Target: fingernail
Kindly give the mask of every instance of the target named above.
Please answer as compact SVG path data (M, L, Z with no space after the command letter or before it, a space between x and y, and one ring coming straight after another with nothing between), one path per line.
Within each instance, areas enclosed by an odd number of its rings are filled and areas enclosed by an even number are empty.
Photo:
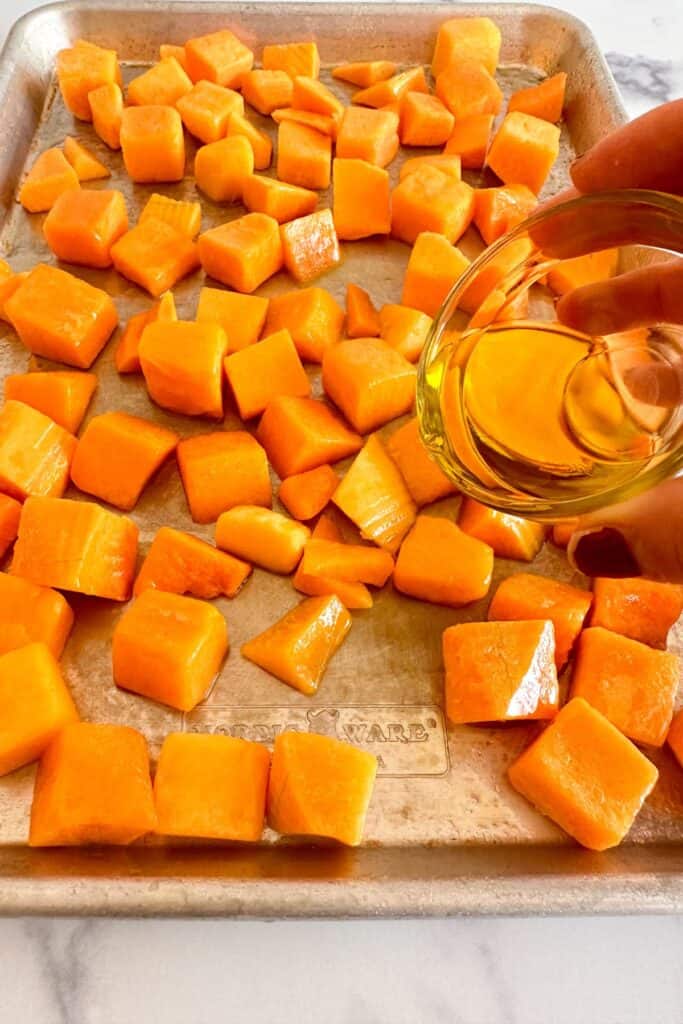
M641 570L625 537L614 527L604 527L581 534L571 552L571 559L578 570L590 577L604 576L614 578L626 578L640 576Z

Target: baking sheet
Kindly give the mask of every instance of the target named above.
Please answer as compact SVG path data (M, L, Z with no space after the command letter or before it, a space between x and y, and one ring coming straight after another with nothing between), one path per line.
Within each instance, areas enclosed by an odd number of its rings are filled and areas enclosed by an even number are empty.
M75 596L76 624L62 663L81 715L89 720L132 723L146 733L154 756L165 734L179 729L220 732L268 742L283 728L310 730L349 740L378 755L379 775L366 826L364 849L357 851L306 849L268 833L260 849L162 847L158 838L126 851L29 851L24 848L34 771L32 766L0 780L0 910L262 913L409 913L583 908L587 894L625 910L680 906L683 826L683 776L666 750L655 755L662 778L628 839L632 847L597 859L579 850L507 785L504 770L529 741L534 725L446 728L442 711L441 631L451 623L484 618L486 601L456 611L410 600L385 587L371 611L354 613L352 631L333 661L315 698L306 698L239 657L240 644L268 626L300 598L288 580L257 570L236 599L216 602L228 621L232 652L206 702L187 716L116 689L111 676L110 637L122 607ZM52 80L55 51L80 35L119 50L127 81L156 57L160 42L177 42L227 24L258 51L263 43L316 37L325 69L321 76L347 102L354 88L331 80L328 68L343 60L388 57L404 65L429 62L436 29L455 9L444 5L210 4L86 4L61 4L23 19L8 41L0 69L0 120L15 145L0 157L4 220L0 236L0 253L17 271L53 258L42 239L40 216L28 216L12 199L22 171L37 152L75 134L112 168L112 178L88 186L123 190L132 223L155 186L132 185L122 170L122 160L66 112ZM568 161L624 118L608 71L584 26L562 13L528 5L458 5L457 14L489 13L502 27L504 45L499 80L506 94L560 68L570 73L561 156L544 191L548 196L566 184ZM396 241L343 242L343 264L320 281L342 304L348 280L368 287L376 304L399 301L409 248ZM88 416L115 408L154 418L185 436L217 429L214 423L164 413L149 402L141 377L119 377L112 362L116 335L95 365L100 384ZM172 525L212 540L213 527L192 525L175 463L171 461L145 491L132 516L141 529L141 557L160 525ZM150 304L149 296L114 272L66 267L114 295L122 322ZM0 376L27 370L28 355L8 328L0 336ZM548 543L530 569L575 583L563 554ZM201 271L174 288L179 318L194 318ZM243 207L217 206L202 196L203 230L243 214ZM617 867L623 857L648 880L637 900L627 871ZM196 197L194 182L189 174L181 184L156 188L178 198ZM279 274L258 291L271 296L294 287L287 275ZM498 559L491 593L503 577L528 567ZM426 509L427 514L456 515L458 498ZM481 247L472 231L461 244L471 256ZM389 170L395 179L402 160L425 150L403 152ZM576 885L576 866L594 886L586 891ZM250 118L273 135L272 122L249 111ZM465 174L472 184L487 183L486 174ZM313 371L314 393L320 394L319 372ZM229 413L226 429L240 425ZM188 171L195 146L188 141Z

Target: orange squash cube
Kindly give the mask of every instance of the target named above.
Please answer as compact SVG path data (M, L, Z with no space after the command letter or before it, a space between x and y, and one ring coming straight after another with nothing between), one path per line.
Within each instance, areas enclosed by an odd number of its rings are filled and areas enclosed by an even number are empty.
M485 597L490 587L493 568L493 551L490 546L466 534L450 520L419 515L400 549L394 573L394 585L400 592L417 599L459 608Z
M281 619L258 636L242 645L241 652L243 656L290 686L309 696L316 693L330 660L345 638L351 628L352 618L335 594L321 597L308 598L285 614Z
M202 266L207 274L239 292L252 293L266 280L281 269L283 261L282 245L278 222L271 217L258 213L251 213L203 233L199 239L199 253Z
M220 515L216 524L215 538L217 547L275 573L288 574L292 572L300 560L304 547L310 536L310 529L271 509L252 505L241 505L229 509Z
M332 69L332 77L349 83L361 88L365 88L390 78L396 73L396 64L386 60L377 60L342 64Z
M403 179L426 165L430 165L435 167L456 180L462 180L462 169L460 156L441 153L413 157L403 161L399 170L399 181L403 181Z
M94 131L110 149L117 150L121 148L121 131L124 107L122 90L117 83L107 83L88 93L88 99Z
M544 542L547 530L544 524L524 519L520 517L489 508L470 498L464 498L460 510L458 524L463 531L491 546L497 556L531 562L537 555Z
M161 61L169 57L174 57L185 71L187 71L185 49L183 45L169 44L160 44L159 49L159 56Z
M374 434L369 437L342 480L332 498L333 502L359 529L363 538L371 541L393 554L398 548L415 521L417 512L415 505L397 467L387 452L378 435Z
M338 240L331 209L323 209L280 226L284 267L296 281L305 283L321 275L339 263L341 258Z
M336 157L341 158L351 158L364 160L380 167L385 167L395 158L399 145L398 129L399 117L393 111L365 109L354 107L347 107L344 112L339 128L336 143Z
M585 847L599 851L618 845L626 835L643 803L657 781L658 773L654 765L602 715L581 698L575 698L562 708L555 719L512 765L508 772L509 781L538 811L551 819Z
M133 315L127 323L115 350L114 357L115 365L119 374L140 373L139 346L144 329L149 324L156 321L177 321L177 316L172 292L166 292L153 307L140 313Z
M310 383L288 330L283 329L263 339L256 345L230 355L225 359L225 374L234 397L241 419L246 420L261 413L272 399L279 395L309 396L310 392Z
M19 191L18 197L20 202L29 213L42 212L50 210L59 197L66 192L80 187L77 174L60 149L53 148L44 151L36 158Z
M287 183L311 190L324 189L329 186L331 173L331 157L332 147L330 137L305 124L300 124L290 120L283 120L278 127L277 168L277 177Z
M194 271L199 265L199 248L193 240L166 222L152 217L143 220L124 235L112 246L111 255L113 263L118 272L144 289L155 298L171 288L181 279Z
M432 232L444 235L452 243L456 242L470 225L474 211L474 190L465 182L455 180L435 167L426 165L400 182L392 193L392 234L397 238L412 245L422 232Z
M127 601L134 575L137 552L138 528L130 519L104 509L94 503L49 497L29 497L25 503L11 567L11 573L44 587L53 587L117 601Z
M533 247L529 237L525 234L515 240L509 242L499 254L491 258L487 266L483 268L470 284L460 300L459 307L470 314L480 314L480 307L491 300L491 295L506 275L519 266L527 259Z
M43 232L48 245L57 258L61 261L99 268L111 266L111 246L129 229L125 200L121 192L114 190L93 190L77 188L62 193L54 203L43 224Z
M362 438L350 430L343 421L322 402L309 398L286 396L279 396L271 401L264 412L258 427L257 436L263 446L274 469L281 479L330 463L334 463L360 450L362 446Z
M0 658L0 715L2 719L2 731L0 735L0 775L4 775L39 758L56 735L69 723L78 720L78 714L54 656L44 643L37 642L4 654Z
M482 169L485 164L492 130L495 118L493 114L473 114L457 120L452 132L446 144L444 151L444 155L456 155L460 158L463 169Z
M71 608L62 594L16 576L0 573L0 655L34 643L45 644L56 659L60 658L73 624L74 616Z
M229 88L237 88L241 85L242 76L252 68L254 57L253 52L228 29L224 29L188 40L185 45L186 69L193 82L204 80Z
M36 779L31 814L29 845L33 847L96 844L127 845L156 827L156 823L147 744L142 734L127 726L78 722L68 724L52 741L41 758Z
M201 228L201 206L199 202L178 200L158 193L152 193L139 216L138 223L151 219L165 222L184 235L191 239L195 238Z
M111 172L83 145L72 137L66 136L63 146L64 155L75 171L80 182L95 180L110 177Z
M377 758L347 743L313 733L284 732L276 736L268 792L268 820L273 829L285 834L321 836L328 837L350 846L357 846L361 843L367 810L371 799L377 768Z
M242 739L212 734L173 733L165 738L159 757L154 782L155 802L158 822L156 831L162 835L249 842L256 842L261 838L265 815L266 795L270 766L270 753L264 745Z
M270 165L272 157L272 143L269 136L259 130L240 113L232 113L228 119L226 130L226 137L244 137L248 142L253 152L253 167L259 170L267 169Z
M292 79L302 75L318 79L320 70L320 59L316 42L296 42L283 44L273 44L264 46L262 56L262 64L264 69L285 71Z
M223 362L227 349L227 339L223 330L218 324L181 321L170 322L154 321L144 328L139 347L140 363L150 397L163 408L188 415L221 418L223 414L222 384L223 380Z
M654 650L646 645L599 627L591 627L583 632L578 640L571 692L573 697L581 697L599 711L617 728L635 742L659 747L664 743L673 716L675 696L678 688L680 670L677 656L666 652Z
M432 63L432 72L435 77L448 67L456 63L475 60L480 62L486 67L490 74L494 74L498 65L501 45L501 32L497 25L488 17L456 17L446 21L439 27Z
M383 587L391 575L394 567L394 561L390 553L370 545L357 545L321 539L309 540L304 549L301 567L303 574L352 582L361 582L379 587Z
M492 142L487 157L487 164L505 184L525 184L535 195L540 192L559 153L560 128L533 116L519 112L507 114Z
M432 318L436 315L452 288L468 267L470 260L443 235L425 230L418 235L412 248L405 274L401 300L404 305L420 311Z
M683 709L674 715L667 738L667 742L677 761L683 768Z
M194 170L197 187L215 202L238 202L242 200L244 185L253 173L254 167L253 150L248 140L244 136L234 135L201 147L196 153Z
M77 443L74 437L48 417L32 407L19 401L9 399L0 411L0 490L21 502L29 495L61 496L67 487L69 470Z
M178 444L178 436L171 431L147 420L121 412L109 412L92 418L78 442L71 467L71 481L81 490L126 511L135 507L144 488Z
M353 610L368 609L374 606L372 596L365 584L346 581L303 573L301 563L292 578L293 586L299 591L309 596L324 596L335 595L347 609Z
M314 286L272 297L269 304L265 330L268 334L284 329L289 330L301 359L319 364L326 349L340 340L344 321L344 312L330 293L319 287Z
M230 117L234 114L244 115L244 100L238 92L202 79L180 98L175 105L187 130L204 143L212 143L224 138Z
M508 106L510 112L519 111L550 122L555 123L561 119L564 102L567 77L566 72L560 72L535 86L521 89L511 95Z
M511 576L501 582L489 606L488 617L490 621L511 621L549 619L553 624L555 635L555 658L558 672L564 667L582 629L591 604L591 593L562 582L533 574L519 573Z
M180 181L184 177L185 165L185 151L182 120L178 111L171 107L150 104L138 107L126 107L123 112L120 135L121 146L125 168L131 179L139 183Z
M112 660L114 680L117 686L183 711L190 711L205 697L228 651L228 631L224 618L216 608L207 602L150 588L145 591L127 608L114 629L112 640Z
M436 146L446 144L454 125L454 116L446 107L439 97L414 91L406 93L401 104L400 115L400 140L403 146Z
M333 94L329 88L322 83L315 77L302 75L294 77L291 105L292 109L316 113L337 119L341 117L344 107L340 100Z
M242 95L246 102L264 116L268 116L276 109L289 106L291 103L293 88L292 78L285 71L279 70L253 69L242 76L241 89Z
M9 271L0 282L0 320L10 323L6 308L6 303L12 296L22 283L29 275L30 271L24 271L16 274Z
M502 92L493 77L481 63L463 62L451 65L437 76L435 90L436 94L457 121L476 115L491 114L495 116L500 112L503 100Z
M323 510L331 499L339 483L339 477L329 465L324 465L308 471L288 477L281 483L278 494L280 501L295 519L303 521L310 521Z
M53 371L12 375L5 378L4 391L5 400L14 400L30 406L48 417L71 434L76 434L80 426L97 385L96 374L66 371Z
M455 487L428 453L420 437L417 417L413 417L390 436L386 444L389 454L398 467L413 500L418 507L440 500L456 493Z
M5 311L20 339L29 351L37 355L87 370L102 350L117 324L118 318L115 305L106 292L60 269L39 263L29 273L5 304Z
M91 117L88 96L91 91L105 84L113 84L119 81L120 74L116 52L79 39L73 47L61 50L57 55L57 78L64 103L68 110L81 120L90 121Z
M347 286L346 299L346 335L350 338L378 337L380 333L380 320L378 311L376 310L368 293L357 285L350 282Z
M388 171L359 159L338 159L333 160L333 214L336 233L340 240L353 240L379 234L389 234L391 227L391 194Z
M4 494L0 494L0 559L3 558L16 539L18 532L19 521L21 516L22 506L19 501Z
M177 59L173 56L162 59L140 75L132 79L128 84L126 100L129 105L140 106L157 105L175 107L180 99L191 91L193 87L192 81Z
M267 214L282 224L313 212L317 206L318 194L314 191L259 175L252 175L243 182L242 201L248 211Z
M177 447L177 457L181 476L192 519L198 523L214 523L222 513L239 505L255 505L270 508L272 501L272 489L265 450L251 435L243 431L223 431L184 439Z
M486 244L490 245L500 237L518 225L534 211L537 205L537 199L533 192L525 185L510 185L497 188L477 189L475 199L474 222Z
M419 310L400 304L386 304L380 310L380 336L383 341L410 362L417 362L424 347L432 322L431 318Z
M352 98L353 103L375 108L394 108L398 114L404 98L411 92L419 92L425 94L429 92L423 67L419 65L399 73L381 81L354 94Z
M274 110L271 116L274 122L279 125L283 122L294 123L311 129L324 136L333 140L337 138L340 118L305 110L295 109L291 107L285 107Z
M223 328L227 338L227 354L239 351L257 342L264 328L270 300L260 296L242 295L238 293L208 287L204 287L200 290L196 316L197 323L215 323Z
M403 356L379 339L347 339L327 349L323 358L322 382L325 392L360 434L369 433L390 420L407 412L412 408L415 396L415 370Z
M137 596L150 588L177 594L190 594L195 597L209 600L219 596L234 597L250 574L251 565L234 557L191 535L168 527L161 527L155 535L135 581L133 595Z
M619 248L611 248L560 261L550 268L547 277L548 287L557 294L563 294L567 292L586 285L608 280L617 273L619 262Z
M566 548L572 535L577 529L578 519L569 519L568 521L553 525L551 537L554 544L559 547Z
M683 611L683 587L676 585L656 582L640 578L620 579L596 578L593 582L593 602L590 625L599 626L655 648L666 648L668 633Z
M454 724L467 724L498 721L550 719L556 715L559 704L559 689L554 656L555 652L553 624L546 620L515 622L470 622L451 626L444 631L442 640L445 671L445 708L448 719Z

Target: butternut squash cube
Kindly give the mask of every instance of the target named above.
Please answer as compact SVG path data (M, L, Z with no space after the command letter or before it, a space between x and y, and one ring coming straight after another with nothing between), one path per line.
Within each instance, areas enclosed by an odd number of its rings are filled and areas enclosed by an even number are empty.
M302 360L317 363L321 362L326 349L340 340L344 321L344 312L332 295L323 288L314 286L271 297L269 306L265 329L267 333L274 333L279 330L288 329Z
M194 271L199 265L199 250L197 244L185 234L164 221L151 217L144 219L124 235L112 246L111 255L113 263L118 272L144 289L155 298L171 288L181 279Z
M179 439L173 432L147 420L121 412L108 412L91 419L77 445L71 468L71 479L77 488L127 512L135 506L144 488L169 455L174 451Z
M281 224L314 212L318 199L317 192L260 175L252 175L243 182L242 200L248 211L268 214Z
M223 735L176 733L165 737L159 758L154 781L154 791L159 833L170 836L255 842L261 838L265 815L266 795L270 766L269 750L261 744Z
M20 202L29 213L42 212L50 210L59 197L66 192L80 187L77 174L60 149L53 148L44 151L37 157L20 188L18 197Z
M665 742L674 711L674 701L678 687L680 670L677 657L667 652L653 650L646 645L599 627L591 627L583 632L578 640L571 692L573 697L581 697L604 715L617 728L635 742L652 746L660 746Z
M599 851L618 845L626 835L643 803L657 781L658 773L654 765L602 715L581 698L575 698L563 707L554 720L512 765L507 773L511 784L543 814L551 819L585 847Z
M334 140L336 139L338 132L340 117L311 112L306 110L295 109L291 107L285 107L274 110L271 116L274 122L279 125L283 122L291 122L311 129L322 135Z
M284 329L265 338L256 345L230 355L225 360L225 374L234 397L241 419L246 420L261 413L273 398L279 395L309 396L310 392L310 382L301 362L289 332Z
M380 333L380 321L378 312L374 306L368 293L359 286L348 282L346 296L346 335L350 338L378 337Z
M503 100L503 94L495 79L481 63L467 61L451 65L438 75L435 88L436 94L457 121L477 115L491 114L495 116L500 112Z
M382 80L354 94L352 98L353 103L375 108L393 109L398 115L404 99L411 92L429 93L429 88L427 84L423 66L419 65L394 75L388 79Z
M21 502L5 494L0 494L0 559L4 558L7 552L16 539L18 533L18 529L22 508Z
M454 724L554 718L559 707L559 690L556 667L553 625L549 620L529 620L518 622L469 622L451 626L444 631L442 640L445 671L445 706L448 719Z
M357 846L361 843L366 814L371 799L378 763L374 756L351 745L328 737L311 733L284 732L276 737L268 792L268 819L273 828L284 834L320 836L331 838L350 846Z
M288 574L294 570L300 559L306 543L310 537L310 530L304 525L268 508L250 505L240 505L229 509L220 515L216 524L216 546L274 573Z
M116 368L119 374L140 373L139 346L145 327L149 324L157 321L174 322L178 319L172 292L166 292L161 297L159 301L150 308L132 316L126 325L115 350L114 359Z
M434 166L456 180L462 180L462 164L459 156L455 154L443 153L412 157L403 161L399 170L399 182L425 165Z
M227 337L218 324L181 321L169 322L154 321L144 328L139 347L140 363L150 397L163 408L188 415L222 418L223 412L222 382L223 378L223 361L227 348Z
M193 87L192 82L184 69L176 58L172 56L164 58L144 72L131 80L127 88L127 104L137 106L157 105L175 107L180 99L191 91Z
M683 587L676 585L656 582L640 578L620 579L597 578L593 580L593 601L590 626L598 626L657 648L666 649L668 633L683 611Z
M323 209L280 226L284 267L296 281L306 283L331 269L341 261L339 245L331 210Z
M77 188L62 193L52 206L43 224L43 230L48 246L60 261L98 268L104 268L112 265L111 247L128 229L128 219L125 200L121 192L114 190L93 190Z
M203 286L200 290L196 316L197 322L218 324L225 332L227 339L227 354L238 351L256 342L260 337L264 327L269 306L269 301L266 297L247 295Z
M403 146L438 146L446 143L454 126L454 117L438 96L413 91L407 93L403 98L400 110L400 139Z
M134 584L133 592L136 597L147 589L156 589L171 593L181 594L188 593L197 598L210 599L220 596L234 597L251 572L251 565L234 557L191 535L168 527L161 527L155 535Z
M258 170L265 170L270 166L272 155L272 143L270 137L258 129L240 113L232 113L229 118L226 129L226 137L242 137L246 139L252 149L253 157L253 167Z
M185 71L187 71L185 49L183 45L169 44L160 44L159 49L159 56L161 61L169 57L174 57Z
M224 138L230 118L234 113L244 115L244 100L238 92L202 79L177 101L176 107L187 130L204 143L212 143Z
M156 827L147 742L142 734L126 726L77 722L68 724L52 741L41 758L36 779L31 814L29 845L33 847L96 844L127 845Z
M475 199L474 223L486 245L490 245L500 237L518 225L534 211L537 205L536 195L525 185L515 184L496 188L477 189Z
M31 497L25 502L10 573L44 587L53 587L117 601L126 601L130 594L137 554L138 528L132 520L104 509L94 503L49 497Z
M339 483L339 477L329 465L324 465L308 471L288 477L281 484L278 495L280 501L294 518L301 521L309 521L325 509Z
M285 614L279 621L258 636L242 645L241 652L243 656L290 686L309 696L316 693L330 660L345 638L353 623L350 615L335 594L321 597L308 598Z
M61 496L66 489L69 471L77 443L75 438L47 416L27 404L14 400L8 400L0 411L0 490L18 500L23 500L30 495Z
M239 505L256 505L270 508L272 501L272 489L265 450L251 435L243 431L222 431L181 440L177 450L178 465L193 521L200 523L215 522L222 512Z
M205 697L221 666L229 647L227 625L219 611L209 603L185 596L150 589L145 591L127 608L115 628L112 639L113 676L117 686L183 711L190 711Z
M567 74L563 72L559 72L536 85L518 90L511 95L508 107L509 111L519 111L555 123L561 119L564 103Z
M308 541L304 549L301 567L304 574L353 582L361 582L378 587L383 587L391 575L394 567L394 561L390 553L370 545L351 544L317 538Z
M121 130L124 106L122 90L117 83L107 83L88 93L88 99L94 130L110 149L117 150L121 148Z
M389 454L398 467L413 500L418 507L437 501L456 493L456 488L428 453L421 439L417 417L413 417L391 435L386 444Z
M242 95L248 104L266 117L278 108L287 107L291 104L293 85L292 79L285 71L279 70L258 69L249 71L243 76L241 86Z
M124 163L127 173L134 182L142 183L179 181L183 178L185 169L185 151L182 120L179 113L172 107L149 104L144 106L125 108L122 115L120 139Z
M333 162L333 183L334 191L333 210L334 224L339 240L353 240L374 235L389 234L391 229L391 194L388 171L362 160L337 158Z
M492 142L487 157L487 164L505 184L525 184L535 195L540 192L559 153L560 128L533 116L519 112L513 112L507 114Z
M54 656L44 643L36 642L4 654L0 658L0 718L2 725L0 732L0 775L4 775L37 759L64 726L78 719L78 714Z
M442 234L429 231L419 233L411 251L404 279L401 301L404 305L421 311L431 317L435 317L452 288L468 267L470 260Z
M188 40L185 45L186 68L191 79L195 82L206 80L225 87L236 88L240 86L243 74L252 68L254 57L253 52L228 29L224 29Z
M362 446L362 437L351 431L341 419L325 404L315 399L290 396L280 396L273 399L266 408L259 424L257 436L263 446L274 469L281 479L329 463L334 463L358 451Z
M394 585L400 592L417 599L459 608L485 597L490 587L494 562L494 553L490 546L466 534L454 523L447 519L420 515L401 546L394 573Z
M472 114L457 120L444 149L444 155L457 155L461 161L462 168L479 170L484 167L489 146L491 134L495 118L493 114L486 113L482 114Z
M203 233L199 239L199 254L202 265L206 273L227 286L244 293L251 293L282 267L283 257L279 226L276 220L264 214L251 213Z
M446 21L439 27L432 63L432 73L436 77L449 66L465 61L480 61L491 74L495 73L499 59L501 44L501 32L497 25L488 17L456 17Z
M325 392L343 413L358 433L369 433L390 420L407 412L412 408L415 396L415 371L405 358L380 339L347 339L327 349L323 358L323 370L322 379Z
M22 578L0 572L0 655L33 643L45 644L56 659L60 658L73 624L74 614L63 595L54 590L43 587Z
M272 44L264 46L262 56L262 64L264 69L285 71L292 79L302 75L318 79L320 71L320 59L316 42L295 42L283 44Z
M502 581L492 599L488 613L489 620L496 621L506 620L510 621L548 619L553 623L555 634L555 655L558 672L563 668L582 629L591 604L591 593L560 581L528 573L517 573Z
M201 147L196 153L194 170L197 186L215 202L237 202L242 200L244 185L253 173L254 167L254 157L252 148L247 138L240 135L234 135Z
M153 193L148 200L138 218L138 224L150 219L164 222L192 240L199 232L201 225L201 206L199 202L176 200L171 197L157 193Z
M291 120L283 120L278 127L277 160L277 178L287 183L311 190L326 189L330 184L332 143L329 136L305 124L300 124Z
M102 350L117 324L118 318L115 305L106 292L60 269L39 263L28 274L5 304L5 311L20 339L29 351L37 355L83 369L88 369Z
M320 82L317 77L312 77L304 75L294 77L291 105L293 109L310 112L332 117L336 119L341 117L344 107L342 103L327 86Z
M385 167L395 158L399 145L398 129L400 117L392 111L367 109L356 107L346 107L339 128L336 143L336 157L341 158L352 158L364 160L380 167Z
M383 341L408 361L414 363L418 361L425 345L432 322L431 318L419 310L400 304L385 304L379 312L380 322L380 336Z
M546 528L544 524L525 519L487 507L470 498L465 498L461 505L458 524L463 531L490 545L496 555L503 558L516 559L529 562L533 561L543 545L546 534Z
M73 47L60 50L57 56L57 78L64 103L68 110L81 120L90 121L91 117L88 96L90 92L100 86L119 82L120 74L116 52L79 39Z
M349 83L361 88L365 88L390 78L396 71L396 64L386 60L377 60L375 61L368 61L348 63L339 65L332 70L332 77Z
M474 211L474 190L465 182L455 180L433 166L426 165L399 183L392 193L392 235L411 246L422 232L432 232L444 235L453 244L462 236L471 223Z

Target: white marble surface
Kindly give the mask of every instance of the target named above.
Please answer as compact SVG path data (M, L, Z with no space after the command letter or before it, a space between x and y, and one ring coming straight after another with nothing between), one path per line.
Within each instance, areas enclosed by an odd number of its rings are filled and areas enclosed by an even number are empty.
M385 1024L651 1024L680 1024L683 1020L683 918L411 921L377 922L84 921L37 919L0 921L0 1024L288 1024ZM632 114L683 94L683 1L675 0L566 0L565 7L589 23L609 58ZM0 37L20 14L38 5L30 0L1 0Z

